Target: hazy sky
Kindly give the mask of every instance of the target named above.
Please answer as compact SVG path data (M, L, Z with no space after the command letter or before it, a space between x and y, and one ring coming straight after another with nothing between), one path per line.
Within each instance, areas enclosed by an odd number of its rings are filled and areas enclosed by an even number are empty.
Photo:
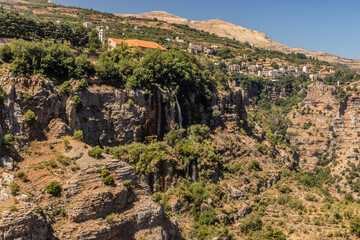
M139 13L151 11L164 11L192 20L199 20L220 19L229 22L251 29L263 32L275 41L293 47L297 47L309 50L328 52L343 57L356 59L360 59L360 16L359 12L360 8L360 1L356 0L259 0L224 0L220 1L208 0L184 0L180 1L162 0L55 0L56 3L94 9L101 11L112 13Z

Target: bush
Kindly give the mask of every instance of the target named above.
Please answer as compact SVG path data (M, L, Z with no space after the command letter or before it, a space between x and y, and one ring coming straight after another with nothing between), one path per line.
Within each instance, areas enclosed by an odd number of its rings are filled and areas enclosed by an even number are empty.
M112 176L110 175L110 171L107 169L105 169L101 171L101 175L103 183L106 185L112 185L114 184L114 180Z
M267 239L274 240L286 240L286 236L285 235L282 231L278 230L274 230L276 231L271 231L265 234L265 238Z
M312 202L317 201L316 197L313 195L308 193L308 194L305 195L305 200L308 201L314 201Z
M350 193L346 193L344 197L344 199L347 203L355 201L354 200L354 198L352 194Z
M209 208L207 209L201 213L198 220L199 224L203 225L207 225L209 226L215 224L216 220L217 221L215 212L214 211L212 208Z
M62 83L59 88L61 93L69 95L69 96L73 94L73 92L72 87L68 81L66 81Z
M29 103L33 98L33 97L29 92L25 91L22 95L23 100L25 104Z
M277 185L276 189L277 188L279 192L284 193L290 193L292 191L290 187L286 185Z
M19 185L15 182L11 182L9 185L11 195L16 196L20 189Z
M360 237L360 217L357 216L353 218L350 222L350 232L354 234L358 237Z
M58 156L57 154L57 161L63 165L63 166L67 166L70 165L70 161L69 163L70 158L68 157L62 156L64 155L59 154Z
M38 118L33 111L29 110L25 113L24 118L27 123L27 124L32 125Z
M5 134L7 135L4 135L3 140L3 144L4 144L6 148L10 148L13 144L13 135L9 134Z
M98 146L94 147L92 149L88 151L88 155L91 157L96 158L94 159L98 159L102 158L102 149Z
M110 175L110 171L107 169L105 169L101 171L101 177L104 178Z
M76 163L69 168L74 172L80 169L80 166Z
M131 183L127 180L126 180L122 182L122 184L127 190L131 190L132 188Z
M73 135L73 139L79 141L83 141L83 131L82 130L79 130L75 131Z
M83 54L78 57L75 59L76 68L74 72L75 78L79 79L83 78L92 77L95 73L95 68L91 61L89 60L88 59L86 55Z
M296 210L304 210L305 206L304 208L303 202L299 199L293 199L289 201L289 207L290 207Z
M12 50L11 52L11 47L8 45L4 45L4 46L0 48L0 59L5 62L8 63L10 63L12 61L13 57Z
M159 192L155 192L152 196L152 201L159 203L162 199L162 194Z
M261 170L260 163L256 160L251 160L253 161L249 162L247 166L248 170L252 170L259 171Z
M2 105L3 104L6 97L6 95L5 91L2 90L2 88L0 88L0 105Z
M25 182L29 181L27 176L25 172L21 171L17 172L17 177L23 181L24 182Z
M82 102L81 98L77 95L73 96L71 99L72 101L75 105L76 109L78 109L78 110L82 108Z
M84 91L87 87L88 85L84 79L83 79L78 83L77 88L79 91Z
M251 214L242 222L241 227L242 231L247 234L248 233L252 231L262 230L262 225L263 224L259 216L252 214Z
M114 184L114 180L112 176L110 175L108 176L107 176L103 178L102 179L103 183L106 185L113 185Z
M116 215L115 213L111 213L110 215L106 216L105 221L108 223L112 222Z
M71 148L70 143L70 141L66 139L63 139L64 148L67 150Z
M54 180L55 181L51 181L46 187L46 189L47 193L48 193L54 196L60 196L61 192L62 191L61 186L58 182Z

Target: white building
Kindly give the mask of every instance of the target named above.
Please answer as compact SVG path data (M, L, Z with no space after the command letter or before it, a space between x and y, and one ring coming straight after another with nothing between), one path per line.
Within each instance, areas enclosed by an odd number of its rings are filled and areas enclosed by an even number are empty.
M239 72L241 70L241 66L238 64L231 64L233 65L229 65L228 68L228 72L232 73L233 72Z
M310 74L311 72L311 67L308 66L304 66L302 70L304 73Z
M89 22L84 22L83 25L85 28L91 28L91 23Z

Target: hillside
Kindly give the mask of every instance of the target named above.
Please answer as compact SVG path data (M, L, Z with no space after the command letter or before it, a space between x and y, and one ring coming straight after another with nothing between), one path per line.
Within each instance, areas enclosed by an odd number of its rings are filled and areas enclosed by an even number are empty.
M360 72L360 60L347 59L323 52L317 52L305 50L303 49L290 47L276 42L269 38L266 34L229 23L219 20L195 21L188 20L165 12L157 11L138 14L116 14L119 16L133 17L149 19L158 18L156 19L170 23L183 24L195 29L205 31L218 36L233 39L233 38L239 41L247 41L251 44L254 44L256 47L268 49L289 53L293 52L306 54L309 57L313 57L323 61L329 62L335 64L341 64Z
M0 39L4 44L0 48L0 184L0 239L42 240L73 239L176 240L180 239L213 240L359 239L360 235L360 167L359 161L360 133L360 76L341 67L300 54L282 52L253 47L235 40L214 35L179 23L191 23L172 15L156 12L137 18L54 4L41 0L0 0ZM113 49L99 39L97 28L103 26L108 37L154 41L166 50L119 45ZM272 43L264 34L238 27L239 34L245 32L255 40ZM227 27L227 23L214 20L208 22ZM92 23L90 27L83 26L84 22Z

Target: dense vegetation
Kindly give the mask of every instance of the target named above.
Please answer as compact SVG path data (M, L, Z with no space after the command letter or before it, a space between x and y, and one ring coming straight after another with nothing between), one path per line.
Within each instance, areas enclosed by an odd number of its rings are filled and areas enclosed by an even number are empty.
M86 28L81 25L74 28L66 24L56 24L50 21L35 21L30 18L22 16L15 13L9 12L7 13L0 13L0 22L2 23L0 26L0 37L15 38L21 38L29 40L38 40L47 39L52 40L56 42L59 41L63 42L68 41L74 46L80 46L85 47L89 40L88 32Z

